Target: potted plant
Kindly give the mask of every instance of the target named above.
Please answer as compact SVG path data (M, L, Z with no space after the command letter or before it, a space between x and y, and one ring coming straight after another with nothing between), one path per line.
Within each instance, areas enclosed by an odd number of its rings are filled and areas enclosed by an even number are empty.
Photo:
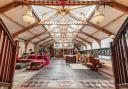
M38 63L33 63L35 62L31 63L31 68L34 69L38 68L39 63L38 65Z

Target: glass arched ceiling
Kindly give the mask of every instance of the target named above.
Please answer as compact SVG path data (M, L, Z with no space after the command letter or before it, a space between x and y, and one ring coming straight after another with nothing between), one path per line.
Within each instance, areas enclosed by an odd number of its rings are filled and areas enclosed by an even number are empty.
M92 5L94 6L64 6L66 7L58 6L32 6L38 16L43 22L43 24L47 29L49 31L55 42L73 42L73 40L76 36L79 31L83 26L83 25L87 23L86 22L87 19L94 10L96 6Z

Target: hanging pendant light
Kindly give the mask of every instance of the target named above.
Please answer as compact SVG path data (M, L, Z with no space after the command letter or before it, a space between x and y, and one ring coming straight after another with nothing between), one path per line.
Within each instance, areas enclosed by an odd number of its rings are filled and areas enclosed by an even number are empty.
M94 15L91 20L91 22L96 24L102 22L104 20L105 16L104 15L100 13L98 9L96 9Z
M113 39L115 38L115 35L110 35L110 38Z
M35 23L35 19L32 14L32 11L29 7L28 10L23 16L23 20L28 23L31 24Z

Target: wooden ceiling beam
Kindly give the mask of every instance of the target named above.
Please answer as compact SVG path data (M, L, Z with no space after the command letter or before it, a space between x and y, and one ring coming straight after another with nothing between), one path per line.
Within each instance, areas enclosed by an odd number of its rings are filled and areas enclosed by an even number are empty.
M78 17L75 15L71 13L68 13L71 15L69 16L75 19L84 23L88 23L85 25L88 25L96 29L109 35L115 35L113 33L105 29L94 24L90 22L88 21L90 20L86 21L82 20ZM84 29L85 24L83 27Z
M39 45L41 45L45 46L46 45L50 43L50 42L54 42L53 41L52 39L51 39L46 42Z
M51 41L50 42L42 46L48 46L48 45L53 43L55 42Z
M54 19L52 18L55 17L58 15L58 12L55 13L50 17L45 20L40 20L40 21L33 24L21 30L14 33L13 36L15 38L19 35L27 31L28 31L33 28L43 24L43 23L48 21L51 20L50 18ZM43 27L45 28L44 25Z
M51 39L49 40L44 43L40 44L41 45L46 44L51 41L53 41L53 39Z
M125 15L127 14L123 14L118 17L114 19L110 22L103 26L102 28L104 28L110 25L118 20ZM95 34L96 33L100 31L98 31L92 34L91 35ZM87 39L87 38L86 37L86 39Z
M2 7L0 7L0 13L3 13L17 7L18 6L22 4L18 2L13 1L15 2L13 2L8 4Z
M80 46L81 46L81 44L74 41L74 44L76 44Z
M54 42L51 42L46 45L44 46L47 47L48 47L54 44Z
M35 23L25 28L23 28L23 29L18 31L13 34L12 34L14 38L18 37L19 35L27 31L28 31L33 28L40 25L38 21L37 23Z
M104 28L110 25L115 22L127 14L123 14L118 17L114 19L110 22L103 26L102 28Z
M107 4L112 7L125 13L128 13L128 5L127 7L118 3L114 1L112 1ZM124 3L125 3L125 2L124 1Z
M2 15L4 16L16 24L21 27L24 28L24 26L20 24L11 18L5 14L3 13Z
M46 6L51 5L53 6L58 5L58 6L67 5L71 6L78 5L104 5L104 4L109 2L112 0L106 0L92 1L77 1L73 0L75 1L69 0L59 0L55 1L57 0L48 1L44 0L45 1L37 0L33 1L35 0L31 1L27 0L14 0L16 1L23 4L24 5L48 5Z
M111 35L115 35L113 33L109 31L104 28L98 26L88 21L88 25L100 31L109 35L110 36Z
M82 40L91 45L92 43L86 40L85 39L78 36L76 37Z
M97 38L84 32L85 31L81 31L80 34L83 34L99 42L101 40Z
M43 33L38 34L27 40L29 42L38 37L46 33L48 31L46 30L42 32Z
M80 47L80 44L79 44L75 42L74 41L74 46Z
M80 45L81 46L86 44L82 44L75 40L74 42Z
M49 36L44 38L37 42L35 43L37 44L49 38L50 38L50 34Z
M75 41L77 41L78 43L82 43L81 44L86 46L87 45L75 39Z
M46 33L47 31L47 29L45 29L45 31L37 35L33 33L30 31L29 32L35 36L25 41L29 42L34 39ZM11 18L4 14L1 15L3 15L10 20L18 25L23 28L26 28L24 26L15 21Z
M34 1L24 0L15 0L15 1L24 5L48 5L46 6L51 5L49 6L53 5L51 6L57 6L55 5L60 6L64 5L71 6L78 5L76 6L81 5L108 5L125 13L128 13L128 7L127 7L116 2L112 0L106 0L92 1L74 1L70 0L64 1L63 0L57 1L48 1L44 0L46 1L34 0L36 1L32 0Z

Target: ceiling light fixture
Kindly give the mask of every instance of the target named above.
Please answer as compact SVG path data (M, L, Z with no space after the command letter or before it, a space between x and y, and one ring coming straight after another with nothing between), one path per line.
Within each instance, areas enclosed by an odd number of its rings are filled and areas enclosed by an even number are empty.
M115 38L115 35L110 35L110 38L113 39Z
M32 14L32 11L30 7L28 7L28 11L23 15L23 20L28 23L31 24L35 23L35 19Z
M91 20L92 23L96 24L102 22L104 20L105 16L103 14L102 15L98 9L96 9L94 15Z

